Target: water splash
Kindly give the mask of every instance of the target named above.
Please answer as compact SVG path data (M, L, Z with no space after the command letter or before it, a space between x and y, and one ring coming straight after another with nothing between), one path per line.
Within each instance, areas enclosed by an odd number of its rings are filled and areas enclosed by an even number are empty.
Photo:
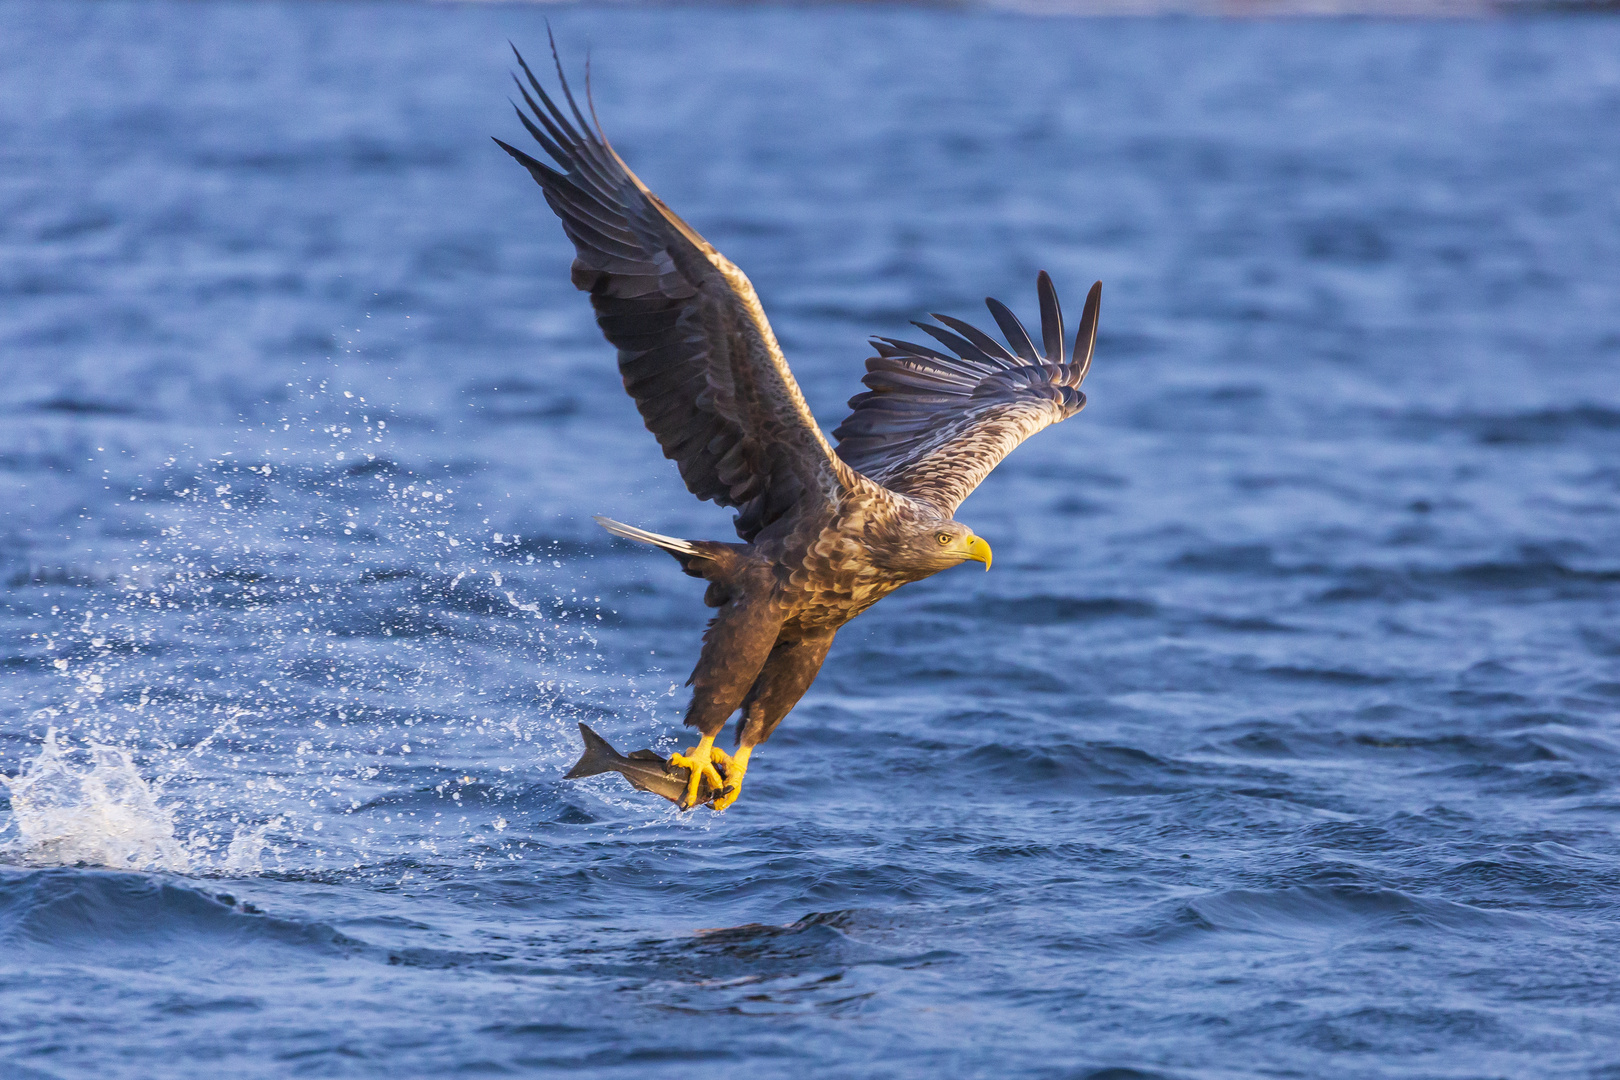
M17 777L0 779L9 790L15 839L0 849L7 857L28 864L58 865L83 863L125 869L187 871L193 867L192 854L175 838L173 811L159 804L160 791L141 776L128 754L118 748L92 742L77 753L60 743L54 727L48 733L37 757L27 763Z
M13 779L12 822L0 811L0 857L36 863L68 862L201 873L253 873L268 853L282 872L399 875L435 858L508 859L507 815L532 782L534 763L572 758L574 721L609 708L650 716L662 701L607 670L597 646L601 597L581 595L554 544L491 529L459 482L385 457L387 424L377 406L320 388L308 395L306 414L242 433L236 449L126 477L128 519L71 570L30 572L39 587L27 648L33 674L0 688L0 704L29 717L39 753ZM306 428L298 444L282 429ZM469 686L467 671L487 672Z
M215 871L236 875L260 873L270 824L252 827L236 826L229 842L223 842L203 831L194 831L183 841L177 836L175 808L162 804L163 784L143 777L129 753L117 747L91 741L77 747L62 742L55 728L50 728L36 756L12 779L0 775L0 784L9 790L11 817L0 833L13 832L13 839L0 845L0 859L27 865L91 865L130 870L163 870L182 873Z

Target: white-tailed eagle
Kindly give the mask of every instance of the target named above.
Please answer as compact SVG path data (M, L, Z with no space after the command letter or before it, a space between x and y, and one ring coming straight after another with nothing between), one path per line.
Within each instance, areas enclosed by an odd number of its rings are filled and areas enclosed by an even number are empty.
M961 320L934 314L941 327L917 323L940 347L879 337L851 412L828 441L805 402L748 278L644 186L579 108L557 65L565 113L518 56L525 80L516 80L525 105L517 114L551 163L495 140L533 175L576 249L571 281L589 294L603 335L617 348L619 372L645 423L694 495L737 510L738 543L684 540L597 518L611 533L665 549L688 574L708 581L705 603L719 609L705 633L685 722L702 734L697 746L671 760L692 770L685 806L696 806L704 779L723 794L712 804L720 811L737 798L750 756L810 687L839 628L898 587L972 559L990 567L991 546L952 517L957 507L1008 453L1031 434L1080 412L1087 399L1080 389L1094 352L1101 282L1090 289L1071 356L1055 289L1045 271L1038 278L1042 341L1037 343L1003 303L986 300L1006 345ZM714 746L715 737L738 708L743 711L733 755Z

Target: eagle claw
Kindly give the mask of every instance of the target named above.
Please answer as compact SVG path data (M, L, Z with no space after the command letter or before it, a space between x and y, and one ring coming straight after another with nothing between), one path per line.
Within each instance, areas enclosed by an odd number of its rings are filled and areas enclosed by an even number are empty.
M722 811L731 805L738 797L751 748L745 747L734 756L712 745L712 737L705 736L696 747L689 747L684 754L678 753L671 755L669 764L688 769L690 773L687 792L679 804L681 810L691 810L704 801L710 801L713 810ZM709 788L708 799L702 798L705 783ZM723 777L719 769L725 770Z
M722 750L715 750L721 756L725 774L726 784L712 804L712 809L718 812L726 809L738 798L752 748L743 746L735 755L728 755Z
M729 762L729 756L712 746L712 736L705 736L696 747L689 747L685 754L671 754L670 765L688 769L690 774L687 792L679 805L682 810L691 810L701 803L700 794L705 781L717 793L725 787L724 781L712 762L716 753Z

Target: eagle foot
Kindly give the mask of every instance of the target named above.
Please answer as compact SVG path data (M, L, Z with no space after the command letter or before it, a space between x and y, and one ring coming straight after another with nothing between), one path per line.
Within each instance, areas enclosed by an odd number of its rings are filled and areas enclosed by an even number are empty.
M670 765L688 769L690 773L687 792L679 805L682 810L692 809L699 804L701 789L706 780L715 791L722 791L726 784L713 764L716 754L729 763L730 757L722 750L717 750L713 745L713 736L704 736L696 747L689 747L685 754L671 754Z
M751 745L739 749L735 755L730 755L717 748L714 752L721 757L726 781L725 786L712 805L712 809L718 812L726 809L738 798L752 750Z
M696 747L688 747L684 754L678 753L670 755L670 764L687 768L691 773L687 792L679 806L684 810L696 807L704 796L705 782L710 791L720 793L712 798L711 809L721 812L735 802L739 795L752 747L742 747L734 756L713 745L711 737L704 737Z

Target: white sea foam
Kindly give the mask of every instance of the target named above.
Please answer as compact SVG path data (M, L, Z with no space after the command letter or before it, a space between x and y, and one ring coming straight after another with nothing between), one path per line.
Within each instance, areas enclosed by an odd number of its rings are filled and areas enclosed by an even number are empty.
M89 864L128 869L189 871L193 862L189 851L175 838L173 811L160 804L160 791L141 775L126 752L93 742L78 750L62 745L54 728L49 731L37 757L25 764L16 778L0 778L9 790L14 838L3 850L14 860L37 865Z
M212 855L221 845L208 836L194 833L183 841L176 835L175 810L164 804L161 784L142 776L128 752L92 741L76 747L62 742L54 728L48 732L36 757L24 764L17 777L0 779L9 791L12 818L4 831L14 834L0 849L5 860L31 865L92 865L131 870L205 871L210 869L236 874L257 873L266 845L265 828L237 829L221 858Z

